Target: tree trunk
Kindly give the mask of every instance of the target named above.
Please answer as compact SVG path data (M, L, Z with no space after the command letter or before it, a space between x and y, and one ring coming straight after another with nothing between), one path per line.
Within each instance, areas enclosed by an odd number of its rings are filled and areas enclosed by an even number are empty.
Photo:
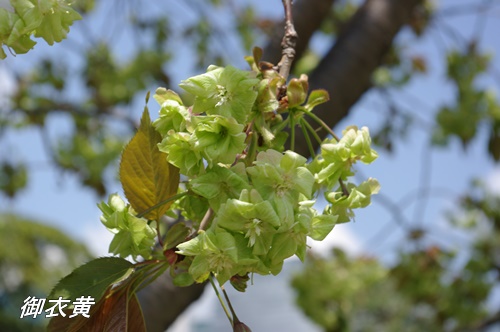
M195 284L189 287L177 287L173 285L172 280L169 274L165 273L142 291L138 293L138 298L140 302L145 320L148 332L161 332L166 330L187 307L198 299L202 294L206 284Z

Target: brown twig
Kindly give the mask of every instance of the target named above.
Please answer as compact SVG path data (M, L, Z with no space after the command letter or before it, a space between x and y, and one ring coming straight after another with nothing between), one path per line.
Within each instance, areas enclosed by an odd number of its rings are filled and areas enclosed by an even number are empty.
M348 197L350 194L350 193L347 187L341 178L340 180L339 178L339 183L342 190L343 195Z
M292 13L292 0L282 0L284 8L285 14L285 33L283 39L281 43L282 49L282 57L278 65L279 73L285 80L288 78L290 71L295 55L295 49L298 37L298 35L294 27Z
M207 228L208 224L212 217L214 213L214 212L212 208L209 208L206 213L203 219L200 224L198 232L199 231L208 229Z

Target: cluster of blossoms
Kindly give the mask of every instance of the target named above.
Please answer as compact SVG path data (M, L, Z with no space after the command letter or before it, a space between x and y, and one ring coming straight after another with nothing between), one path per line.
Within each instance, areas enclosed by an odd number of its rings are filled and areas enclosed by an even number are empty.
M244 71L231 67L209 66L207 73L184 80L179 86L194 98L193 106L186 106L174 91L159 88L154 97L161 106L159 118L152 123L163 139L158 146L170 163L178 168L183 176L179 192L187 193L172 205L172 209L180 210L194 231L173 249L179 258L172 263L179 265L170 271L179 284L205 281L212 273L222 285L233 277L245 277L248 273L277 274L281 271L284 260L294 255L304 260L307 237L317 240L323 240L337 223L348 221L352 216L352 209L368 206L371 195L378 192L379 186L375 179L370 179L358 186L346 181L353 175L352 166L357 160L368 164L378 157L372 148L368 128L347 127L341 139L329 138L321 144L321 152L310 161L293 151L285 151L284 144L288 135L284 129L288 125L293 127L305 115L310 114L314 106L326 100L324 93L311 92L307 101L307 78L292 79L287 87L287 95L279 101L277 95L285 81L273 70L261 70L250 61L254 71ZM156 233L144 218L139 218L118 198L113 195L108 204L103 203L99 206L104 214L101 220L105 226L118 232L109 250L116 254L148 257ZM321 213L313 205L322 192L329 203ZM142 232L143 237L119 235L125 232ZM176 269L184 274L181 278L176 279Z
M154 244L157 233L155 229L149 226L146 219L136 217L136 213L131 206L126 204L116 193L109 196L108 203L101 202L98 206L103 214L100 219L104 226L110 230L115 235L109 247L109 251L124 257L131 255L134 259L138 256L147 257L151 256L151 248Z

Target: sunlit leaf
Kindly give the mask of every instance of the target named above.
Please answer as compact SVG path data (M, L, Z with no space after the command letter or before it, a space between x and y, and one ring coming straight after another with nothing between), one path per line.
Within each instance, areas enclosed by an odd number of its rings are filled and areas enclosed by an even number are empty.
M156 131L151 122L147 108L145 108L138 131L123 151L120 167L120 179L126 196L134 210L139 214L169 198L177 193L179 182L179 169L168 163L165 154L159 151L157 145L162 139L160 134ZM147 213L144 217L153 220L158 220L168 209L171 203L167 203Z

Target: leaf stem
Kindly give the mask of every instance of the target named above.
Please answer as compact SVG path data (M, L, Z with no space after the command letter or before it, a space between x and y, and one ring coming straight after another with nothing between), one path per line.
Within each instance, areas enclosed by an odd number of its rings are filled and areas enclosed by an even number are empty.
M209 277L209 280L211 284L222 307L231 325L232 327L233 325L233 319L232 319L230 314L215 284L213 274L211 273Z
M189 192L186 191L181 193L180 193L170 197L169 198L158 203L149 208L142 212L136 215L139 219L140 218L144 216L150 212L172 201L174 201L184 196Z
M138 292L143 289L149 285L165 272L170 265L164 261L159 260L158 263L149 266L147 270L143 272L144 276L142 276L137 280L137 284L134 285L133 291L137 293Z
M143 260L145 261L135 263L134 266L137 267L145 266L154 264L159 263L164 261L162 260L154 259L152 260Z
M160 218L159 218L155 221L156 225L156 229L157 233L158 243L162 249L163 247L164 249L164 243L161 235L160 224Z

